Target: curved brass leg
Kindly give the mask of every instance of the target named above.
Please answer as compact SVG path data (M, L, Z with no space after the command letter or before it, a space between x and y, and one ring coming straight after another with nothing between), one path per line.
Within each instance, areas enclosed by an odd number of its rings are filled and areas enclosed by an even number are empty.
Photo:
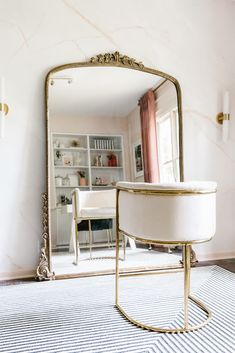
M184 326L175 328L164 328L147 325L131 317L124 309L119 303L119 287L118 289L120 275L119 274L119 231L117 227L116 250L116 282L115 301L115 305L124 317L132 323L139 327L152 331L163 333L177 333L193 331L201 328L209 322L211 318L211 311L201 302L195 298L190 295L190 270L191 266L190 262L191 256L191 246L186 243L183 247L183 252L184 274ZM189 300L193 301L198 307L206 313L207 317L204 321L199 324L190 326L188 321L188 306ZM126 278L130 275L125 275ZM168 272L172 272L170 269Z
M204 326L210 321L211 317L211 311L202 303L197 299L191 296L189 296L190 301L191 300L201 309L207 314L207 318L201 323L197 325L189 326L188 324L187 328L183 327L176 328L170 329L172 328L164 328L147 325L137 320L136 320L129 315L127 313L118 302L118 300L116 300L116 306L123 316L129 321L139 327L145 329L156 332L165 333L177 333L188 332L200 329ZM116 294L118 293L117 291Z

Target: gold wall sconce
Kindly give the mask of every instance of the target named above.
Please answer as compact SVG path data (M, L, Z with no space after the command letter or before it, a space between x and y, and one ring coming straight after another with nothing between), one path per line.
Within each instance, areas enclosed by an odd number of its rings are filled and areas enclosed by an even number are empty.
M0 138L4 138L5 134L5 118L8 113L9 109L8 105L5 102L5 83L4 78L0 78Z
M73 83L73 78L71 77L53 77L55 78L50 78L50 85L54 85L56 82L56 81L61 80L61 82L64 81L68 83L69 84Z
M228 140L229 134L229 124L230 116L229 109L230 99L229 92L227 91L225 91L223 97L223 112L220 112L217 116L216 118L218 123L222 125L223 125L222 138L223 142L225 142Z

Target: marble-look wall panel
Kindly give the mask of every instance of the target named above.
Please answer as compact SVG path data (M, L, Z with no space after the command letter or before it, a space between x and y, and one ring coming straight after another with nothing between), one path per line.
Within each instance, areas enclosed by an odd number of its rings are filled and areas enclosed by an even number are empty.
M198 251L203 256L216 256L221 253L229 257L234 251L234 240L235 224L232 212L234 207L235 163L235 126L232 120L231 139L226 145L220 141L220 129L215 122L215 115L221 107L221 94L224 89L230 89L232 98L232 116L235 117L234 88L234 29L235 2L227 0L183 0L179 1L143 0L102 0L98 2L77 0L0 0L0 41L1 45L0 66L0 75L4 75L6 82L7 100L10 110L6 123L6 138L0 141L0 159L1 163L0 182L1 189L0 222L1 241L0 246L0 278L17 277L34 273L39 256L41 227L41 194L45 189L45 150L44 81L46 73L53 67L68 62L74 62L86 59L99 52L118 50L142 61L148 66L152 66L177 77L182 87L185 111L185 173L187 179L212 179L218 181L218 229L215 239L210 244L201 246Z

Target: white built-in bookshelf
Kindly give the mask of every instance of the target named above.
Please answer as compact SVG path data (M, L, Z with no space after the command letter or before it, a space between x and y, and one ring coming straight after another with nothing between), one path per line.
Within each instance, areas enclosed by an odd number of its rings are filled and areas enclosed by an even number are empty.
M62 133L52 133L51 137L52 155L51 172L49 176L55 180L50 186L54 188L54 192L56 199L56 208L53 208L51 214L52 236L52 245L53 251L63 250L68 249L71 238L71 226L72 218L71 207L67 207L66 204L71 202L71 191L75 188L82 190L96 190L109 189L113 188L116 182L125 178L123 151L123 139L121 135L105 135ZM93 246L101 246L107 243L107 234L104 232L95 237ZM88 242L87 234L80 234L80 247L87 247Z
M63 133L52 133L53 165L53 173L55 180L56 203L59 207L63 196L68 199L71 199L71 192L73 188L78 188L82 190L91 190L108 189L113 188L116 182L120 180L124 180L125 175L123 153L123 140L122 135L85 134Z

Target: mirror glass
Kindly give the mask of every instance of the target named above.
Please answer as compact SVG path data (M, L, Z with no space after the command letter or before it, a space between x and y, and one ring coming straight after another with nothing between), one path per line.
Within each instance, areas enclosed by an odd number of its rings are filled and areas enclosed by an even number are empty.
M77 274L84 275L113 273L115 265L115 218L103 218L93 222L90 234L87 219L79 223L79 258L76 264L73 215L72 194L74 189L79 189L79 194L85 191L102 191L113 190L117 181L148 182L180 181L180 148L179 119L176 87L171 81L161 76L140 70L114 66L98 66L69 67L51 73L48 80L48 158L50 230L51 264L56 276ZM159 263L160 257L153 256L148 247L125 239L126 255L125 260L120 263L120 269L140 269L144 267L155 268ZM179 262L176 256L175 262Z

